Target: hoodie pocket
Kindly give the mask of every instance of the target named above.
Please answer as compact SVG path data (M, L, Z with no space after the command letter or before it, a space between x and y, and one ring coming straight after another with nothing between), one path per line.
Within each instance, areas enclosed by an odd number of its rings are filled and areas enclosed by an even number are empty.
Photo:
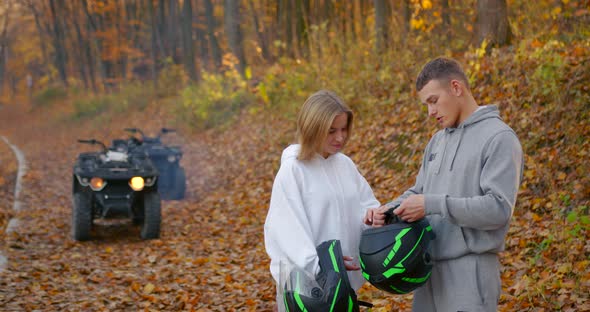
M497 303L499 299L501 291L501 281L499 271L499 262L495 254L483 254L475 256L477 289L483 304L487 305Z

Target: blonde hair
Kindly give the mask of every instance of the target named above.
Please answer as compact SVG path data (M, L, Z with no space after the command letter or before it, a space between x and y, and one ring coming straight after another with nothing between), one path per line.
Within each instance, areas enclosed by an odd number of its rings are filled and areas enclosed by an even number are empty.
M344 143L345 145L348 140L348 136L350 138L353 119L353 114L349 107L334 92L326 90L320 90L309 97L304 103L299 113L297 123L297 136L301 149L297 158L300 160L309 160L313 158L316 153L321 153L325 139L327 138L330 128L336 116L342 113L347 113L347 128L348 134Z

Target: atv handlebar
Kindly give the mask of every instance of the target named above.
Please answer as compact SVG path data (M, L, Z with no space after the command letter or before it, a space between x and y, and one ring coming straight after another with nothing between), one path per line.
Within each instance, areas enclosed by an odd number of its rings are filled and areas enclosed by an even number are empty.
M174 133L176 132L176 129L166 128L161 128L161 134Z
M142 130L141 130L137 128L126 128L123 130L131 133L140 133L143 139L145 136Z
M102 147L103 151L107 151L108 149L105 144L100 141L93 139L88 140L80 139L78 141L79 143L95 145L99 145Z
M124 132L125 131L132 133L140 133L142 138L143 139L150 138L145 135L145 134L141 129L137 128L124 128ZM155 138L159 139L161 136L161 135L169 133L175 133L176 131L176 129L168 128L161 128L160 132Z

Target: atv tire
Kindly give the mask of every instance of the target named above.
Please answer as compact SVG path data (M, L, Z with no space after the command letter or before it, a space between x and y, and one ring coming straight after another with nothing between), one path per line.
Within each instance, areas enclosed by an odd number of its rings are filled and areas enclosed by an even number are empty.
M178 168L177 172L175 176L174 186L172 199L179 200L181 200L185 198L186 188L186 177L184 168Z
M159 238L160 234L161 214L161 202L159 193L155 191L145 192L143 200L144 206L144 214L143 223L141 226L141 230L140 235L142 239L154 239Z
M74 240L81 241L85 241L91 239L90 234L92 226L92 200L89 193L84 192L76 192L74 194L72 214L72 236Z

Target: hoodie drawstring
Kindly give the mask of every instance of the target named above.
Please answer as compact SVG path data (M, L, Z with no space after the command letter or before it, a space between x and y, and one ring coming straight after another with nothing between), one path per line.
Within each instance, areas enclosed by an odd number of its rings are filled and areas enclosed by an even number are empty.
M440 159L438 163L435 174L438 175L442 166L446 152L447 147L450 135L448 134L448 130L445 130L445 132L443 136L444 144L442 152L442 155L440 155Z
M449 171L452 171L453 169L454 162L460 145L463 137L463 135L465 131L465 127L461 127L460 134L458 142L456 146L456 148L452 157L451 163Z

